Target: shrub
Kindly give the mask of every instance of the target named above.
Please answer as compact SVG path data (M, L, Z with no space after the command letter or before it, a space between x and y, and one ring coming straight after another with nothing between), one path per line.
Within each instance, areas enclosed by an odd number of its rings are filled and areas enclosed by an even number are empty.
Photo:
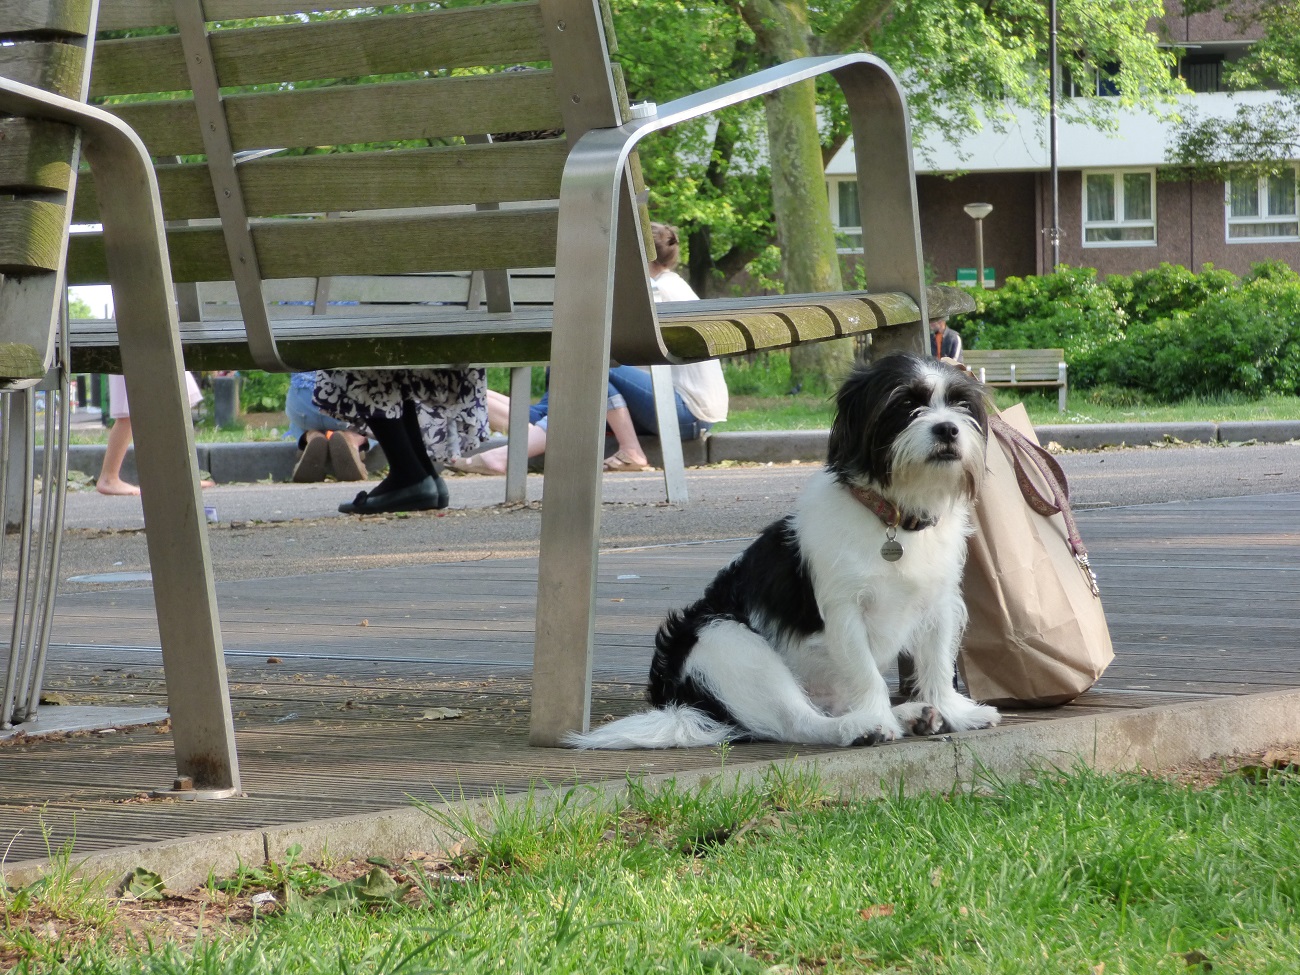
M1157 268L1128 275L1112 275L1107 278L1106 284L1131 322L1149 322L1168 317L1178 311L1191 312L1203 305L1209 298L1226 293L1240 286L1240 281L1232 272L1205 264L1199 274L1183 266L1166 263Z
M241 372L240 393L240 407L242 412L274 412L283 410L289 386L289 375L284 373L271 373L255 370Z
M1073 382L1086 387L1094 382L1107 347L1123 338L1127 317L1106 285L1098 281L1095 269L1063 268L1053 274L1023 278L1008 277L1002 288L995 291L968 289L978 304L977 312L953 318L951 323L961 334L967 348L1064 348Z
M1110 358L1102 372L1104 381L1146 390L1165 402L1232 391L1252 397L1300 392L1300 280L1280 281L1264 276L1243 287L1208 300L1198 309L1153 322L1136 323L1129 331L1121 354Z
M1283 283L1290 282L1300 282L1300 274L1283 261L1275 260L1252 263L1251 272L1244 278L1244 283L1251 283L1261 280L1270 280Z

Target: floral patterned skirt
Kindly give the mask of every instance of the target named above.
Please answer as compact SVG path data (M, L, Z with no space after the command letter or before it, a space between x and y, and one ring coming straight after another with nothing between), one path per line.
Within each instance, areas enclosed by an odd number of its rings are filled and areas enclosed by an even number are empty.
M313 401L325 413L353 424L369 433L366 420L374 416L401 417L405 402L415 402L426 449L433 460L442 463L468 454L489 438L486 389L486 370L480 366L450 369L321 370L317 373Z

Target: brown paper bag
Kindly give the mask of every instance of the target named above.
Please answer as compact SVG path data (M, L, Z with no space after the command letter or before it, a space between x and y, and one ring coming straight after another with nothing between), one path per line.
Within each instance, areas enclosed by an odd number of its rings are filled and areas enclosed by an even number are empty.
M969 540L963 592L970 618L957 661L971 698L999 706L1050 707L1070 701L1095 683L1114 656L1099 594L1068 504L1068 490L1057 462L1041 449L1022 404L1001 413L1006 425L999 434L995 417L991 423L986 472L975 507L976 531Z

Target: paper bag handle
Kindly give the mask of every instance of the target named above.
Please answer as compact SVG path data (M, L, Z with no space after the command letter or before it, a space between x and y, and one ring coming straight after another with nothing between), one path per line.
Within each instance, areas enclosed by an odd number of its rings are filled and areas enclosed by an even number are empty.
M1088 582L1093 595L1099 597L1100 593L1095 573L1091 569L1088 556L1069 503L1069 489L1063 469L1049 452L995 414L989 418L990 431L1008 448L1020 490L1027 504L1036 512L1045 517L1061 513L1067 530L1067 538L1073 554ZM1052 499L1045 498L1029 477L1021 461L1022 454L1033 463L1051 492Z

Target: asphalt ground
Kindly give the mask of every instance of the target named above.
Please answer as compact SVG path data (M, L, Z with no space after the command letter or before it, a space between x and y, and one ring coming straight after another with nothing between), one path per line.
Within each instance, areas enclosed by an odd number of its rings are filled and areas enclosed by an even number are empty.
M350 483L219 485L204 491L205 502L218 510L209 538L216 578L221 581L416 564L536 555L539 535L543 476L529 475L527 503L505 506L503 478L448 474L452 506L443 512L360 517L340 515L336 507L365 485ZM663 501L661 476L656 472L605 475L601 546L608 549L753 536L792 508L800 490L817 465L809 463L721 465L687 470L690 503L672 506ZM1240 445L1143 447L1059 453L1076 506L1155 504L1221 497L1300 492L1300 443ZM149 571L139 499L101 496L88 487L69 491L63 552L63 592L75 592L101 585L71 580L111 572L114 586L134 584L128 575Z

